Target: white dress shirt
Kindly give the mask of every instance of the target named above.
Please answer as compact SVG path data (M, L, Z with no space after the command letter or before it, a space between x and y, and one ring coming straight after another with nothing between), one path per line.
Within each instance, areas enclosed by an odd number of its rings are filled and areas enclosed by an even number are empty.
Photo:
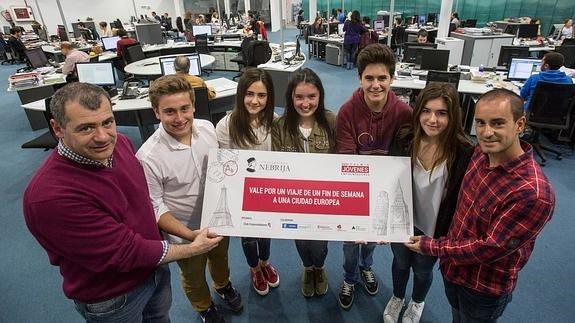
M209 149L218 147L214 126L207 120L194 119L193 124L191 146L186 145L179 142L167 133L161 124L151 137L141 146L136 155L144 169L157 221L163 213L170 212L177 219L192 229L200 228L204 191ZM174 243L181 243L183 239L170 235L170 241Z

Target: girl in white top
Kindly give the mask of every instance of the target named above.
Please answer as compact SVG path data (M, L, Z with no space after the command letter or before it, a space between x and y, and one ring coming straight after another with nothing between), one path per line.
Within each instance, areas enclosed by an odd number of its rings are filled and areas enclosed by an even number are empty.
M113 32L112 31L108 26L107 22L103 21L101 21L100 23L99 21L100 32L100 36L103 37L109 37L113 36Z
M558 33L558 38L561 40L568 38L573 38L573 23L572 19L569 18L564 21L564 25L561 29L559 35Z
M455 209L457 198L463 177L472 152L472 147L463 131L458 93L452 85L445 83L430 83L418 96L411 124L401 128L392 145L391 154L396 155L406 155L412 158L413 189L414 227L415 235L426 235L434 237L445 236L450 225ZM402 243L392 243L391 247L394 256L392 266L393 294L384 311L384 322L397 322L404 303L405 293L411 270L414 272L413 289L410 302L403 315L403 322L419 322L423 310L425 298L431 286L433 277L432 271L437 258L423 255L411 251Z
M216 133L220 148L256 150L271 150L271 131L272 123L275 117L274 110L274 86L270 75L265 70L254 68L248 68L242 75L238 83L235 107L232 112L219 121L216 127ZM243 238L242 243L243 250L250 269L252 285L256 292L263 296L269 292L269 287L279 287L279 276L276 270L269 261L271 240L267 238Z

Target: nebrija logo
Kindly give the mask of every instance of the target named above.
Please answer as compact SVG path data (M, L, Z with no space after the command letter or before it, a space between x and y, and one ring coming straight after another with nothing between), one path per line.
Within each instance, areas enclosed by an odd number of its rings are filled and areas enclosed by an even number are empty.
M248 165L246 169L249 172L255 172L256 168L256 159L253 157L249 157L251 158L247 159L247 163Z
M344 163L341 166L341 173L344 174L358 174L365 175L369 174L369 165L365 164Z

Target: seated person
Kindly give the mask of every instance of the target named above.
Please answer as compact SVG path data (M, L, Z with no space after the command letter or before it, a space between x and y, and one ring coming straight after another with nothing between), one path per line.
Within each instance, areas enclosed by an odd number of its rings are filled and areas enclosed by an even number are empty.
M311 25L310 30L310 35L320 35L325 34L325 30L323 27L322 22L322 18L318 16L319 17L316 17L313 24Z
M60 46L62 54L66 56L64 64L62 67L62 73L65 75L73 75L75 70L75 64L79 62L90 62L90 56L86 53L82 51L77 50L70 42L61 42Z
M25 52L26 47L19 37L21 37L22 29L19 27L12 27L10 30L10 35L7 41L16 56L18 56L14 58L20 61L24 61L26 57Z
M187 81L193 88L206 87L208 90L208 99L211 100L215 98L216 94L215 90L212 88L207 86L203 79L197 76L189 74L190 66L190 62L187 56L182 55L177 57L174 61L174 68L176 72L176 75Z
M113 33L110 27L109 29L108 26L107 22L103 21L101 21L100 23L99 21L100 32L100 36L103 37L109 37L113 36Z
M527 111L532 96L535 91L537 83L541 80L542 81L564 84L572 84L572 79L559 69L564 63L564 57L561 53L549 52L542 58L541 72L537 74L531 75L522 88L520 94L525 101L524 110Z
M557 36L557 40L562 40L568 38L573 38L573 21L570 17L564 21L564 25L560 30Z
M86 26L83 22L79 22L78 24L78 28L82 36L86 41L91 40L95 40L99 39L99 36L96 31L90 28L86 27Z
M426 30L422 28L422 29L419 30L417 34L417 43L421 44L429 42L428 41L427 36L428 38L428 34L427 30Z
M243 38L252 38L254 36L254 32L253 32L251 24L245 24L243 29L242 34Z
M121 37L120 38L117 42L117 47L116 49L117 57L123 59L123 51L125 47L131 44L137 43L137 40L133 38L128 37L128 35L125 29L119 29L117 32L117 36Z
M459 28L460 27L460 23L459 19L458 14L457 12L453 12L451 16L451 21L450 23L455 25L455 28Z

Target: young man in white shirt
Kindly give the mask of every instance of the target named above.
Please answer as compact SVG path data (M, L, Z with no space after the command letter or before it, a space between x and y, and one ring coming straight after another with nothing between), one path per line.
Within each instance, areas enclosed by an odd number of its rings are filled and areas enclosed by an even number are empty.
M168 75L155 80L150 88L149 94L153 109L160 122L159 128L142 146L136 154L143 166L158 224L161 230L168 235L170 240L176 243L192 239L191 233L200 226L204 186L206 175L209 148L219 148L213 124L205 120L194 120L195 98L192 86L186 81L175 75ZM213 287L233 311L240 312L243 307L240 294L233 288L229 279L228 252L229 238L225 237L216 248L205 254L177 261L181 270L183 288L193 308L200 313L204 322L225 322L222 315L212 301L205 275L205 268L207 263L213 282Z

